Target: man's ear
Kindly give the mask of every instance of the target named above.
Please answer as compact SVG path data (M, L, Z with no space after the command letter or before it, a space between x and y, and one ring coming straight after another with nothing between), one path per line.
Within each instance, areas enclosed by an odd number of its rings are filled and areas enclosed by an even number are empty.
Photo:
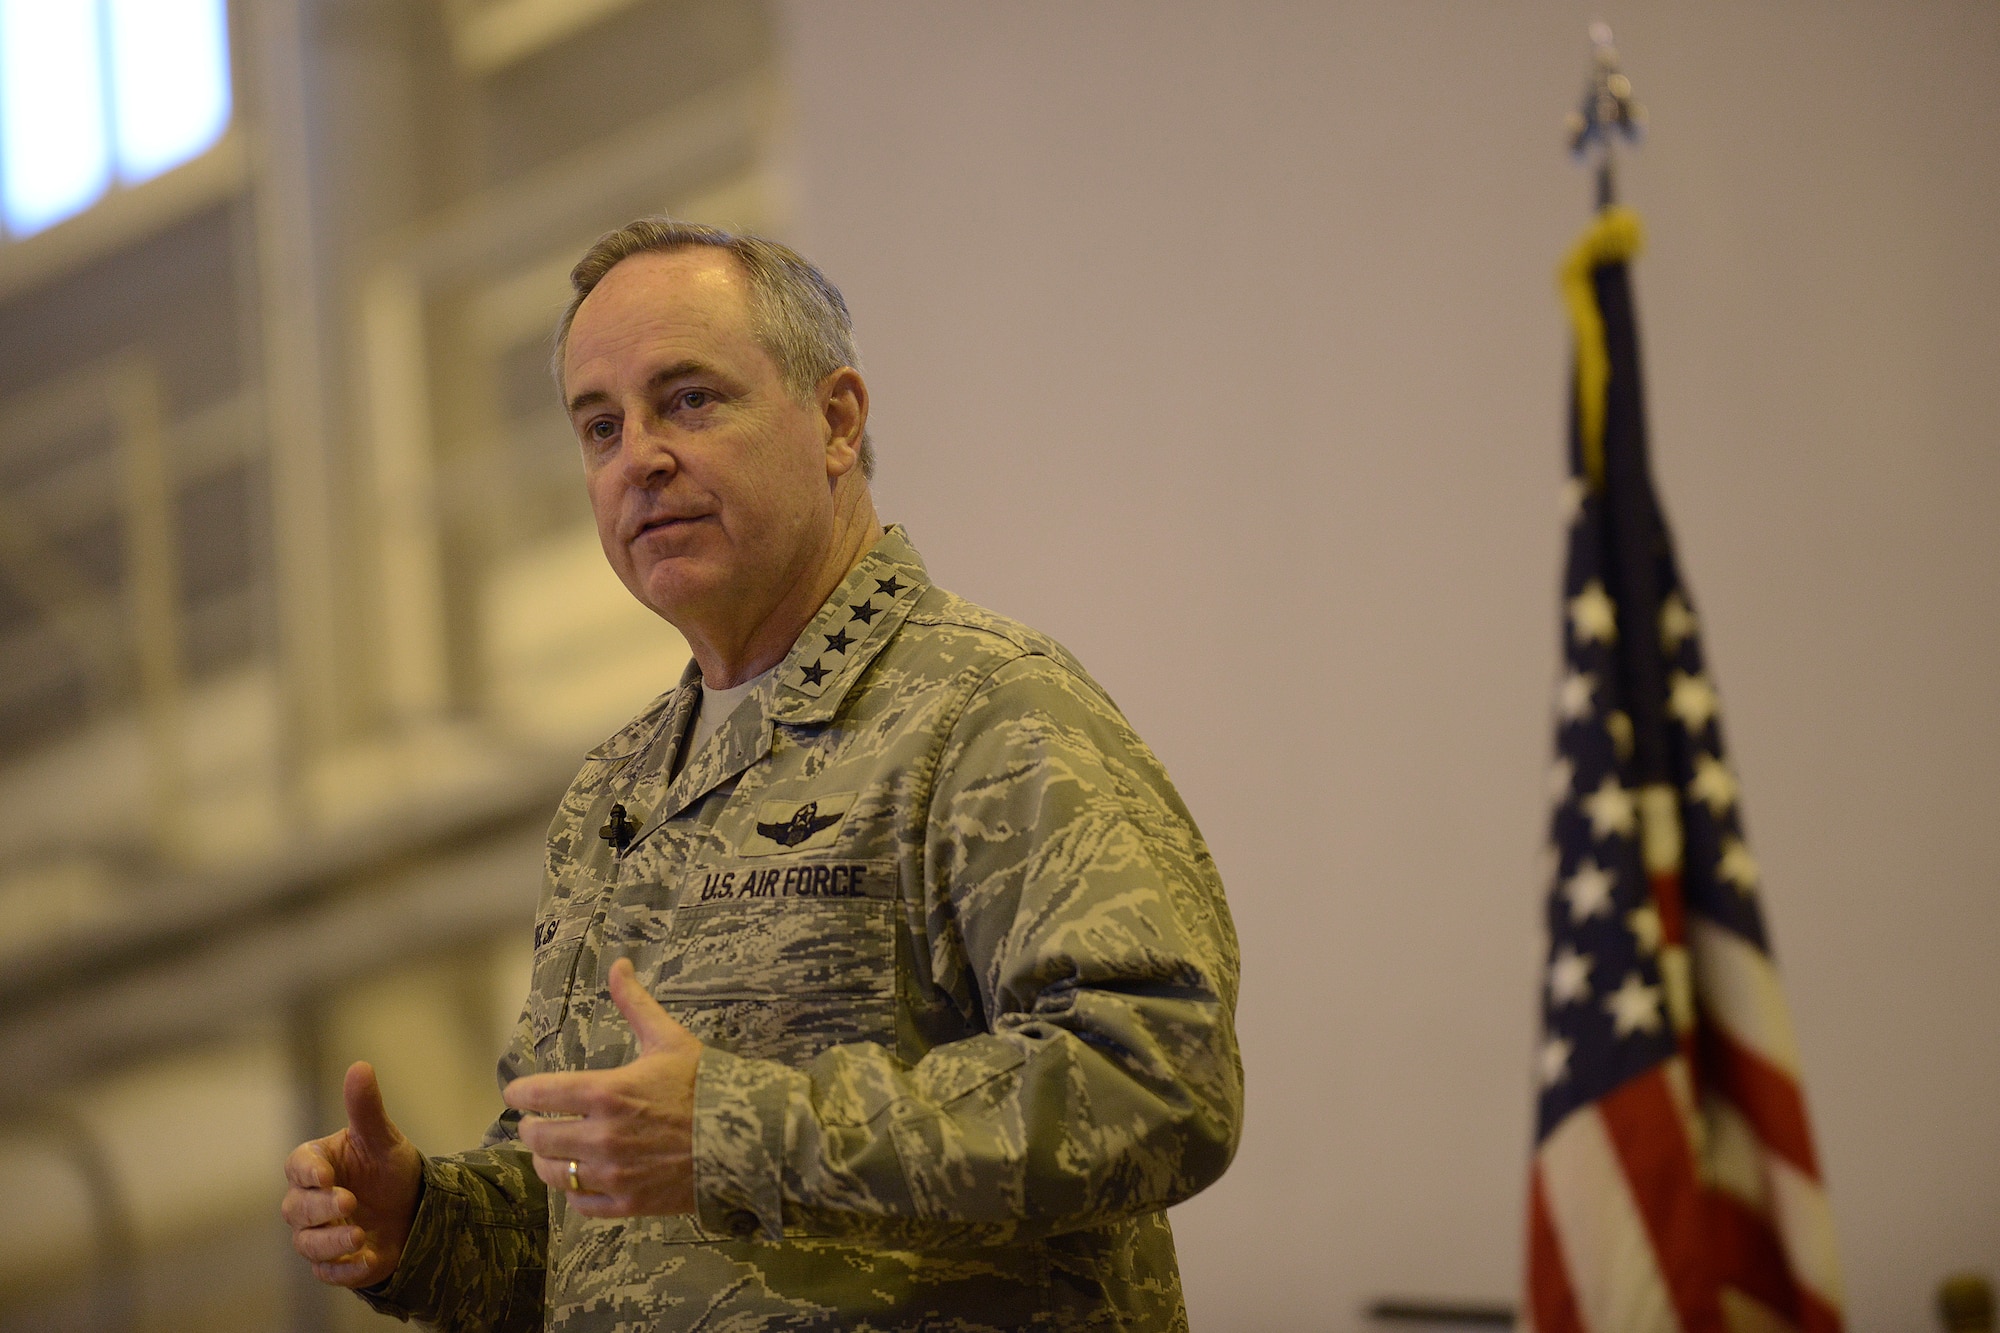
M826 433L825 454L829 478L837 479L855 468L859 463L868 414L869 401L867 387L859 371L852 367L842 367L825 378L819 387L818 400Z

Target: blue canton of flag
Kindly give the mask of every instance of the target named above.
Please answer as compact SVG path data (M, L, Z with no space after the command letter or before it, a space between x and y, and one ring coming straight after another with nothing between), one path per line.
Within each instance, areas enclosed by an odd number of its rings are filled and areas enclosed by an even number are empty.
M1678 1052L1661 964L1662 922L1641 858L1639 792L1627 780L1634 747L1632 711L1622 706L1616 647L1619 617L1604 578L1602 499L1573 481L1566 495L1572 513L1565 585L1564 671L1556 703L1557 754L1552 775L1554 882L1545 910L1551 950L1543 1001L1544 1040L1538 1058L1538 1136L1545 1135L1570 1113Z

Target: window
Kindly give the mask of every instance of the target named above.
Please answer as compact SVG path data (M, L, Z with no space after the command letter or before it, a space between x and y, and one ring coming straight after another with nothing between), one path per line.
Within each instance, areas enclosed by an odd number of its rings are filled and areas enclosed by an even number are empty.
M0 0L0 225L9 238L25 237L84 210L115 186L136 185L202 153L216 142L230 122L231 103L226 0Z

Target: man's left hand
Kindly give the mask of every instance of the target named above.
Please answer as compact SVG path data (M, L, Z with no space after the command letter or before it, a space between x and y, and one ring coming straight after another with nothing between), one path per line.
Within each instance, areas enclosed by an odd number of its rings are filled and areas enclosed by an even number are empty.
M520 1140L532 1152L535 1172L549 1187L569 1192L569 1207L586 1216L607 1217L692 1213L695 1209L692 1152L692 1123L695 1077L702 1044L663 1009L637 979L631 961L620 958L610 969L610 996L638 1038L640 1056L614 1070L530 1075L513 1081L504 1092L505 1103L526 1113L520 1124Z

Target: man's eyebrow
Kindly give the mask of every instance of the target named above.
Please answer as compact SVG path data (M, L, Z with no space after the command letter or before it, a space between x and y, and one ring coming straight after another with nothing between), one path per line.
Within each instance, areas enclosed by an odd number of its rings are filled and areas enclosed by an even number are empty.
M584 408L611 401L609 395L601 391L593 390L578 394L569 400L567 407L568 414L574 415Z
M657 371L648 378L648 388L654 388L675 380L691 376L712 376L719 373L709 363L696 359L685 359ZM597 389L578 394L569 400L568 411L572 416L583 409L611 401L610 394Z

